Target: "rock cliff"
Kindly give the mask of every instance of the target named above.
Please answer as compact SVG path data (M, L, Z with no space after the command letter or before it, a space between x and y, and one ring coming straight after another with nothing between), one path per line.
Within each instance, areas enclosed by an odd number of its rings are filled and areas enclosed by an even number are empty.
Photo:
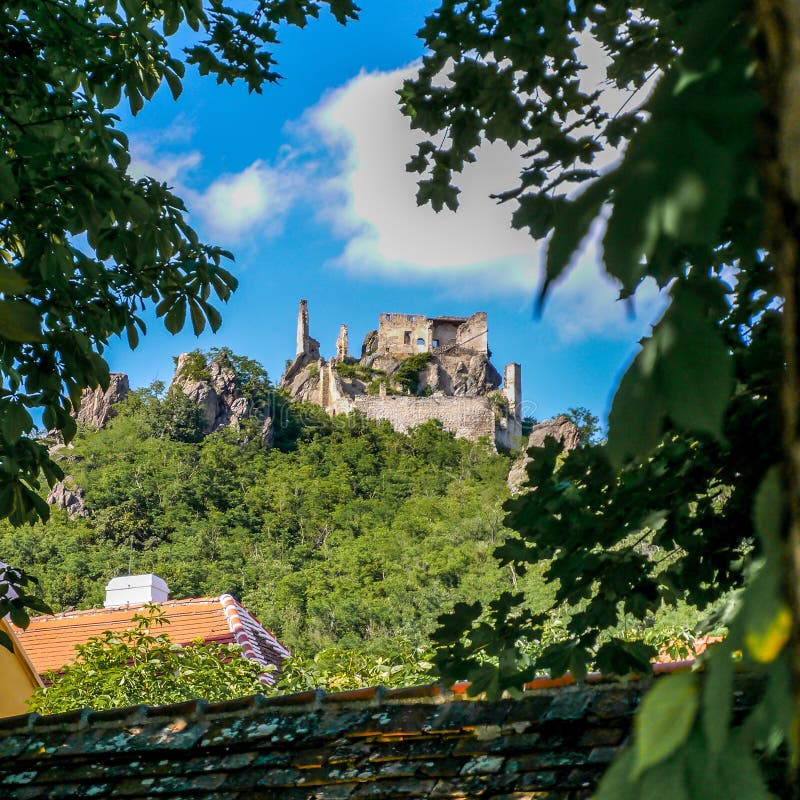
M513 493L518 493L527 478L527 466L533 459L526 453L529 448L543 446L547 438L552 438L561 443L563 449L568 451L577 448L581 442L577 426L565 415L560 415L554 418L535 425L531 431L523 455L515 461L509 473L508 484Z
M108 389L104 390L99 387L93 390L88 388L83 391L79 408L76 417L79 423L85 424L97 429L104 427L107 422L114 414L113 406L126 398L130 391L129 380L127 375L123 373L111 373Z
M83 489L72 484L72 476L66 476L65 481L56 483L49 492L46 499L47 503L66 510L70 517L89 517L91 513L85 504L85 493Z
M199 406L204 422L204 433L208 434L230 426L237 426L251 414L250 403L241 393L233 366L223 354L207 363L196 353L182 353L177 360L175 373L170 386L170 390L176 389L182 392Z

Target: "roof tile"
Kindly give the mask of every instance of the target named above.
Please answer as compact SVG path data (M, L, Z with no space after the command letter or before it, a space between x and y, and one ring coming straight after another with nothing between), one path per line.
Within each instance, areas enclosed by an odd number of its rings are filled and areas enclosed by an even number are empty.
M648 684L643 682L622 687L611 684L539 689L518 701L480 702L433 687L394 694L384 692L338 695L321 698L315 693L282 705L259 696L231 703L205 704L186 703L152 709L132 708L116 714L63 715L59 718L17 717L0 738L0 779L4 799L86 797L139 799L163 797L175 800L335 800L426 798L485 798L493 800L576 800L594 787L603 768L625 742L631 722L630 714ZM755 703L752 686L742 693L742 703Z
M228 644L239 643L243 648L243 654L266 667L273 665L278 666L290 653L274 636L231 595L224 594L218 597L198 598L166 601L160 605L169 623L162 630L177 644L188 645L198 640ZM125 608L93 609L34 617L26 629L13 628L36 669L41 674L49 670L58 670L74 659L76 645L82 644L107 630L121 631L131 627L132 617L143 609L140 605ZM275 682L272 675L266 672L263 678L265 683Z

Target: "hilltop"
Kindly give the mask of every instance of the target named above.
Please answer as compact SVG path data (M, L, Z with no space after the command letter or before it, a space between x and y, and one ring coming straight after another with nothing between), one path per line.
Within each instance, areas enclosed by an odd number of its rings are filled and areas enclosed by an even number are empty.
M124 376L113 379L114 402L105 403L99 390L82 406L100 414L81 417L78 436L68 448L53 442L53 453L71 477L66 491L80 492L81 514L55 507L49 523L18 530L0 523L0 550L6 559L40 577L43 595L56 610L100 604L107 579L121 573L154 572L166 580L175 598L233 593L292 649L304 654L332 644L383 653L402 644L425 644L438 615L459 601L487 597L501 586L523 586L535 597L540 590L537 574L520 580L490 557L495 546L507 534L502 524L511 456L496 453L489 440L461 440L433 419L405 433L356 412L331 417L316 405L298 402L274 386L258 363L223 350L181 355L170 388L160 384L128 392Z

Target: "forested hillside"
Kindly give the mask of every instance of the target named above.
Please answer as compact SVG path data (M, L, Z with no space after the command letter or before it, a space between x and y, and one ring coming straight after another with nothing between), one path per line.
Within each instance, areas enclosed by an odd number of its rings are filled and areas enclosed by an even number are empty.
M237 360L243 387L257 409L269 405L275 418L274 447L264 446L257 419L202 437L197 409L181 394L157 384L135 392L117 408L117 415L104 430L81 429L70 447L57 450L57 458L74 484L83 488L89 516L71 518L55 507L47 523L15 529L4 522L0 528L0 554L40 578L43 597L56 609L101 605L109 577L130 572L155 572L168 582L173 598L230 592L238 597L292 648L302 655L333 644L382 654L403 646L425 644L439 614L457 602L496 595L500 587L517 583L515 576L491 557L495 546L504 536L502 503L506 500L510 456L495 453L487 444L457 440L435 423L427 423L408 435L395 433L389 425L352 417L329 418L317 408L290 404L271 389L263 371L246 359ZM543 592L537 573L525 577L532 599Z

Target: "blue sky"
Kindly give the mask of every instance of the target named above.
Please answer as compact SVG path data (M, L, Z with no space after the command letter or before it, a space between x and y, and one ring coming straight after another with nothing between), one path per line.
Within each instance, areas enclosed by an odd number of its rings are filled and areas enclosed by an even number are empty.
M183 94L176 103L164 87L134 120L124 114L122 126L131 136L134 172L167 181L186 200L193 224L206 239L234 251L240 289L222 310L224 323L217 335L168 334L155 318L148 318L149 332L135 352L116 342L107 354L113 370L128 372L135 387L172 377L172 355L197 347L228 346L263 363L274 380L279 379L285 360L293 355L297 302L308 298L312 335L321 341L324 356L332 355L339 324L348 323L353 354L381 312L467 315L480 309L489 313L490 345L498 369L511 360L522 363L525 412L541 419L582 404L602 416L617 377L654 318L659 303L653 291L644 297L634 318L615 299L615 290L599 275L597 233L591 237L569 279L555 291L542 319L533 319L532 303L539 276L542 246L509 227L511 206L497 206L487 194L513 186L520 164L518 155L501 146L482 146L477 163L460 180L462 209L456 214L416 208L413 177L403 170L417 138L397 109L396 90L424 52L415 32L435 6L434 0L383 0L364 4L361 20L343 28L325 16L304 30L285 29L276 55L284 82L249 96L244 86L220 86L188 69ZM591 80L600 80L602 64L587 71Z

